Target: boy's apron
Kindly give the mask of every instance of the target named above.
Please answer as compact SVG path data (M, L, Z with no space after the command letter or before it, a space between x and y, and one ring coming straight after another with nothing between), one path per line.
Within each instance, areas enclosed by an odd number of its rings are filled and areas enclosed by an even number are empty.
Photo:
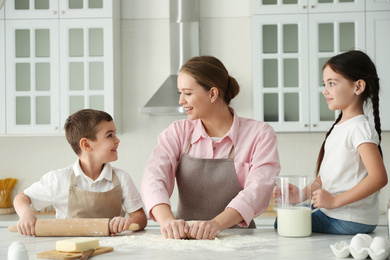
M120 183L114 171L112 171L112 180L114 188L108 191L104 192L94 192L81 189L77 187L77 179L72 168L70 180L70 184L68 202L68 218L112 218L116 216L120 216L122 208L122 191Z
M233 160L234 148L233 144L227 159L207 159L195 158L187 155L191 145L190 141L182 157L179 164L176 175L179 197L178 206L176 216L177 219L183 219L187 221L192 220L211 220L225 210L226 207L231 201L242 189L238 181L235 170ZM253 220L252 220L248 228L257 228ZM240 228L236 224L233 228Z

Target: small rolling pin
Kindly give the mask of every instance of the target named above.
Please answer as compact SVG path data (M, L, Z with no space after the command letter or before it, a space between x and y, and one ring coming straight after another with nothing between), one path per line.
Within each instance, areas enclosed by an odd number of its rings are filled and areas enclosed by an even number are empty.
M38 237L51 237L62 236L66 237L81 236L110 236L109 223L110 219L106 218L92 219L94 218L75 218L73 219L37 219L35 226L35 235ZM126 230L133 231L139 230L139 225L135 223L131 223ZM17 232L17 226L8 226L8 231L13 232Z

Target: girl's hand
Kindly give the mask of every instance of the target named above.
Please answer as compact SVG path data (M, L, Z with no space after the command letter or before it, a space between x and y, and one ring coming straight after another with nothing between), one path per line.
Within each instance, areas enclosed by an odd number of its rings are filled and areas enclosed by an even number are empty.
M189 233L189 226L184 220L180 219L181 220L172 219L165 222L161 225L161 233L163 234L164 238L178 239L182 239L186 238L186 234Z
M321 188L314 191L312 195L313 205L316 208L320 208L333 209L337 207L336 204L336 200L334 196L333 196L327 191Z
M275 188L273 193L274 199L274 204L277 204L277 200L278 196L282 197L287 199L289 204L296 204L301 202L305 200L305 198L301 198L300 195L301 194L300 189L296 186L291 184L287 184L289 185L284 187Z
M189 233L191 237L199 240L200 239L210 239L208 240L214 239L221 229L215 221L211 220L212 221L196 221L191 227Z
M131 222L130 218L126 218L119 216L117 217L115 217L110 220L109 225L110 231L112 236L115 236L115 234L120 233L127 230L127 229L131 223Z
M25 235L31 236L35 236L35 224L37 220L37 218L34 213L30 214L27 214L20 218L17 224L17 229L20 234Z

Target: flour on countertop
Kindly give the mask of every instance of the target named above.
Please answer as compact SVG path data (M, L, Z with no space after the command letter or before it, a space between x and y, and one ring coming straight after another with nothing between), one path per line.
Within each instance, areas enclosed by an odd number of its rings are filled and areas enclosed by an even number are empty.
M241 250L247 248L254 248L263 249L264 242L268 241L270 239L258 238L252 236L230 235L221 235L213 240L186 240L164 239L162 235L158 235L145 233L144 234L140 234L128 236L120 236L102 239L100 239L99 244L101 246L108 246L115 247L115 249L126 248L128 249L133 248L141 248L160 249L182 251L197 250L201 249L215 251L222 251L224 252Z

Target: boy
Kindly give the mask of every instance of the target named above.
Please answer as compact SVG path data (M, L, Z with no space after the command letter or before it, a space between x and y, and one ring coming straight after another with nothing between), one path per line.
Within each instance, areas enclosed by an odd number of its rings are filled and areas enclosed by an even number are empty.
M56 209L56 218L110 218L110 231L113 235L125 231L131 223L137 223L141 230L145 228L147 221L140 195L128 173L117 168L111 167L110 162L118 160L117 149L120 141L116 135L116 128L111 116L105 112L89 109L79 111L68 117L65 126L66 137L73 150L79 156L75 164L62 169L51 171L43 176L40 181L33 184L15 197L14 202L15 209L20 218L17 225L18 232L24 235L35 235L35 224L37 219L30 205L39 210L51 205ZM129 218L125 218L124 207L129 214Z

